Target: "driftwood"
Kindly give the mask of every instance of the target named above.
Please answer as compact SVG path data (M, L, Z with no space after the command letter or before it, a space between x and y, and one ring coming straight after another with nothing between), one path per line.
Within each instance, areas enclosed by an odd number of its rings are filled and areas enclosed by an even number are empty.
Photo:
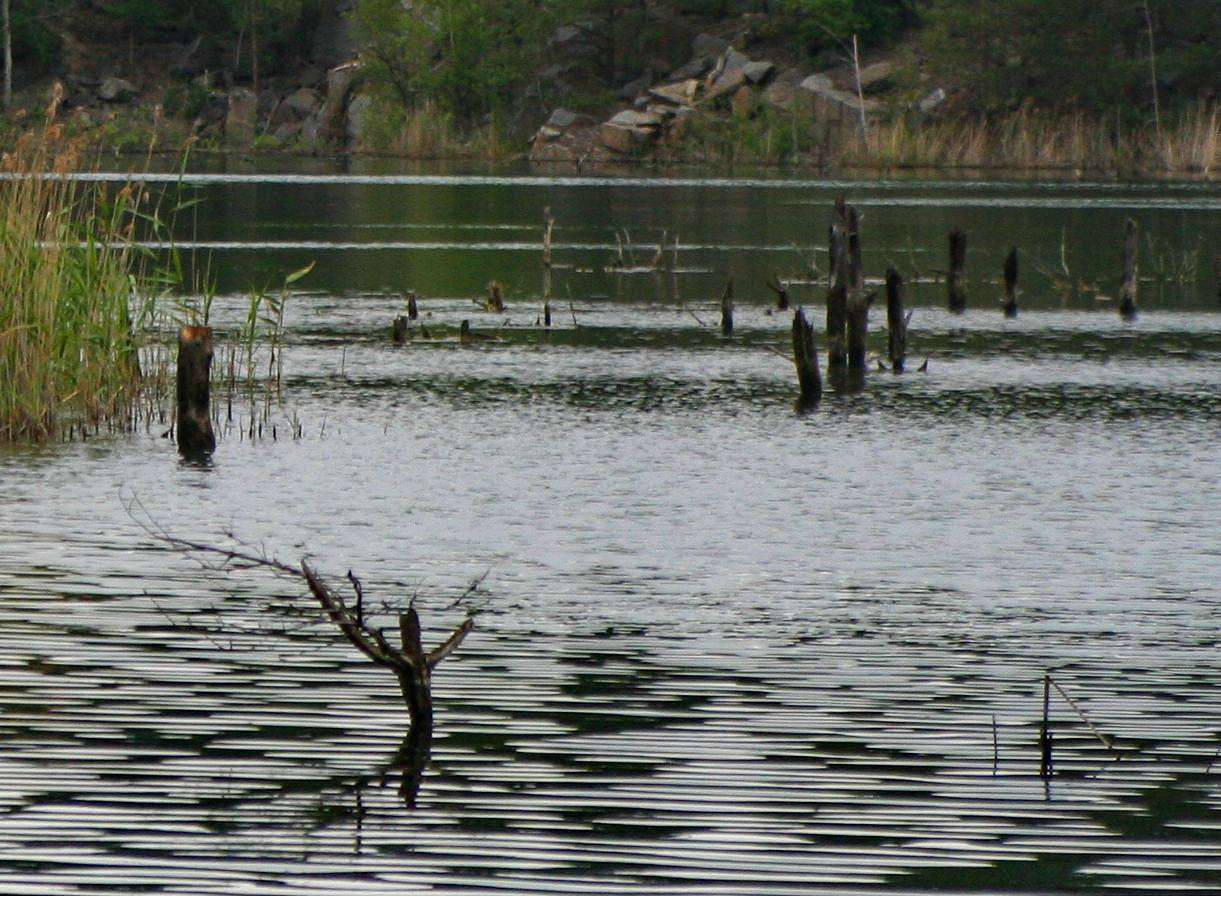
M966 304L966 298L964 276L967 246L967 236L959 227L954 227L949 234L948 308L952 313L961 314L965 312Z
M731 275L727 280L721 301L721 331L723 336L728 337L732 336L734 327L734 281Z
M1018 251L1017 247L1012 247L1004 263L1003 271L1004 289L1004 295L1003 312L1005 317L1010 318L1016 317L1018 312L1017 300L1018 266Z
M797 407L799 411L805 411L819 403L822 393L822 383L814 337L813 328L806 318L802 309L798 308L795 312L792 327L793 356L799 383L799 396Z
M203 326L186 326L181 329L179 335L176 381L177 399L177 442L180 455L190 458L210 455L215 449L216 443L210 416L210 373L213 356L213 334L211 328Z
M907 323L903 308L903 279L896 269L892 267L886 271L888 350L892 371L897 374L903 373L905 364Z
M1125 224L1125 235L1123 247L1123 273L1120 297L1119 313L1124 320L1133 321L1137 315L1138 273L1137 253L1138 249L1138 226L1134 219L1128 218Z

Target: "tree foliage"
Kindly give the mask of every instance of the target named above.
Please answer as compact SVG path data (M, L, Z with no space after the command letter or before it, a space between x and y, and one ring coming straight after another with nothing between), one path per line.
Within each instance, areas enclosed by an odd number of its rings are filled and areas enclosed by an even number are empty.
M1221 4L1214 0L1148 0L1149 21L1144 0L936 0L927 13L926 45L942 79L965 86L985 109L1013 108L1024 103L1105 111L1118 108L1151 109L1153 92L1150 65L1149 24L1151 20L1159 93L1185 99L1217 91L1218 42L1221 38Z

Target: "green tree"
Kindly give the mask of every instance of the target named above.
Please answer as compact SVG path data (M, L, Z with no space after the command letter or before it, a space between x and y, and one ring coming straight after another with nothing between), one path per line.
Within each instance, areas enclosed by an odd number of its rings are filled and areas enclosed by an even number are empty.
M407 5L398 0L359 0L355 20L365 44L365 56L371 81L390 88L404 105L411 106L424 99L434 100L445 108L467 119L505 108L512 101L539 64L542 47L553 20L553 4L540 0L499 0L494 4L479 0L417 0Z
M815 55L825 51L837 49L856 35L863 44L874 44L887 41L898 35L900 31L916 22L917 12L914 0L776 0L772 5L781 28L794 34L809 53Z

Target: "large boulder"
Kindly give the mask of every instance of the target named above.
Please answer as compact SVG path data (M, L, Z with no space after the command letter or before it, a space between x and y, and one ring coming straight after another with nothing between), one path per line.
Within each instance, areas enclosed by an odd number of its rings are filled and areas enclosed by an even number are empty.
M374 100L369 94L357 93L350 98L346 113L346 131L349 144L354 147L361 147L374 105Z
M773 108L787 112L793 112L804 102L807 107L809 95L802 91L800 87L804 77L800 70L794 68L784 70L774 77L763 93L763 102Z
M754 61L746 64L742 68L747 81L754 85L761 85L767 82L775 72L775 65L767 61Z
M257 99L253 91L247 88L240 87L230 90L228 97L228 110L225 119L225 136L228 143L235 146L249 146L254 142L257 120Z
M322 98L317 92L310 88L300 88L282 99L273 111L270 120L270 127L274 130L287 123L299 123L318 112L322 105Z
M346 136L346 112L349 95L361 80L362 72L359 62L350 62L333 68L327 72L327 89L325 99L316 115L319 138L329 141L342 141Z
M626 155L634 155L648 148L656 137L655 131L651 129L620 125L608 121L599 125L599 138L605 147L619 154Z

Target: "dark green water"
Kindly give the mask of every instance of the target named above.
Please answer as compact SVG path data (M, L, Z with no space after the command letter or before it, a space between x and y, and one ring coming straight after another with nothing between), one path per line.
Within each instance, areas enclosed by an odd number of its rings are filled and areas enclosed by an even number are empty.
M211 323L224 334L244 318L247 291L317 261L286 309L285 396L258 439L241 437L242 402L208 467L181 463L162 428L41 450L0 449L0 888L6 891L401 891L1221 890L1221 693L1216 682L1221 604L1221 308L1212 271L1221 195L1212 185L657 178L338 174L315 163L310 177L227 174L191 180L199 204L176 238L218 282ZM876 281L889 264L931 281L954 224L969 232L967 315L945 313L942 284L912 280L911 356L927 373L871 373L859 391L830 390L817 412L796 415L786 316L769 313L765 278L823 265L829 203L841 192L862 210L866 277ZM262 571L213 574L151 540L126 512L135 498L171 533L221 543L229 530L290 562L306 554L339 583L350 567L374 597L402 601L416 591L427 638L439 640L471 609L478 628L433 679L438 709L431 759L410 808L400 750L407 720L394 683L316 622L299 586ZM1130 215L1142 228L1141 318L1125 325L1114 312L1120 237ZM1037 740L1047 668L1122 755L1118 763L1061 696L1052 699L1056 776L1041 780ZM663 234L680 240L678 273L605 273L619 229L644 262ZM542 207L555 215L554 329L538 330ZM1022 251L1022 315L1004 321L994 280L1010 244ZM387 331L413 288L432 339L392 347ZM727 272L737 281L737 333L720 338L716 303ZM506 284L508 311L494 316L470 304L492 278ZM821 288L799 284L793 294L821 324ZM454 334L464 318L485 338L464 348ZM458 609L448 604L486 570L483 585ZM873 352L886 340L875 310Z

